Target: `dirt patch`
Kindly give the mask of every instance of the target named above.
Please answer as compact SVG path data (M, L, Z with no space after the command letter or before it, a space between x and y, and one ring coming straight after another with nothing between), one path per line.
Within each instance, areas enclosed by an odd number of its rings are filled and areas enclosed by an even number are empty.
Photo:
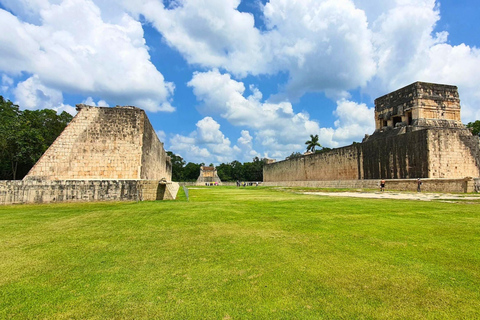
M374 192L376 193L368 192L303 192L303 194L310 195L328 196L337 197L352 197L361 198L384 199L414 200L427 201L437 200L446 201L480 201L480 195L464 195L460 194L418 193L387 192Z

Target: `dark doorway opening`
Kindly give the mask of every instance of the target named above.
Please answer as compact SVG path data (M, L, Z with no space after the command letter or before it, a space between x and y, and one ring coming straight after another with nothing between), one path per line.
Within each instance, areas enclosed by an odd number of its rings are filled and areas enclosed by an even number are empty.
M408 125L412 125L413 119L412 112L408 112L407 115L407 123Z
M397 123L401 123L402 121L401 117L399 116L395 116L397 117L393 117L393 128L394 126L395 128Z

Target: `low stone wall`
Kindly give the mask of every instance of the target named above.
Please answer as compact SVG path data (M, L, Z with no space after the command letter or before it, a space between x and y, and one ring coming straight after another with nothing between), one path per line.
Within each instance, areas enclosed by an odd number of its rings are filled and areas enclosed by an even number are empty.
M205 186L205 183L201 184L199 184L196 182L179 182L179 185L183 187L184 186L188 187L195 186ZM232 181L226 182L223 181L218 185L223 186L236 186L236 182L230 182ZM250 182L254 187L257 182L259 183L259 185L263 185L265 184L261 181L247 181L246 180L247 186ZM244 181L240 182L243 183Z
M324 181L291 181L265 182L261 185L266 186L302 187L321 188L338 188L361 189L374 189L380 187L380 180L371 180L346 180ZM480 179L465 178L463 179L422 179L421 192L437 192L456 193L475 192L480 186ZM386 181L386 190L405 191L417 191L417 179L390 179Z
M0 181L0 205L28 203L76 202L99 201L125 201L164 200L175 199L178 189L178 184L173 182L161 182L157 180L30 180L26 181Z

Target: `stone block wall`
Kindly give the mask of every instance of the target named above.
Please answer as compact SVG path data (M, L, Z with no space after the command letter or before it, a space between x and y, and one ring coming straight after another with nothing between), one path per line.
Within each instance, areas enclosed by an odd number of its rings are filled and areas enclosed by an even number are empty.
M26 180L40 178L48 180L89 179L162 179L171 180L171 169L170 160L157 137L144 111L134 107L124 107L106 108L77 105L78 113L62 133L34 166L25 178Z
M142 150L142 157L140 179L164 179L171 182L172 167L170 158L164 149L164 145L158 138L154 130L147 117L144 115Z
M361 144L363 163L363 172L362 179L396 179L421 178L428 177L428 143L427 145L428 134L426 130L416 131L406 133L402 133L403 128L397 128L384 133L374 135Z
M359 179L397 179L430 178L462 179L466 177L480 178L480 139L464 129L445 128L441 129L431 128L413 131L408 128L397 128L373 135L360 144L356 144L321 154L306 155L298 158L276 162L264 166L264 182L311 181L348 180Z
M283 161L275 162L264 166L264 182L279 181L296 181L319 180L349 180L361 178L361 170L359 170L361 161L358 145L351 145L351 146L340 148L324 153L305 155L301 157Z
M428 178L445 178L468 177L480 177L480 140L477 136L473 136L468 129L444 129L440 130L428 129L428 151L429 155L428 168Z
M363 189L380 189L380 180L374 179L376 180L344 180L322 181L287 181L265 182L261 185L266 186L294 187L313 188L330 188ZM476 192L480 192L480 181L472 179L422 179L422 192L436 192L455 193ZM392 179L390 180L386 180L386 191L408 191L415 192L417 188L417 179Z
M161 182L157 180L36 180L20 181L16 180L14 181L0 181L0 205L35 203L70 202L105 201L142 201L165 200L175 200L178 189L178 184Z

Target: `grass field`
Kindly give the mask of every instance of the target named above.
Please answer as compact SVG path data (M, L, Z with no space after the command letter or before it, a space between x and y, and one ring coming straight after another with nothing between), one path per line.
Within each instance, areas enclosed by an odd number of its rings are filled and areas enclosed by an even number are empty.
M480 319L480 203L453 203L343 198L310 196L268 188L211 187L189 190L190 202L182 194L179 200L135 203L97 203L0 206L0 319L44 318L54 319L367 319Z

